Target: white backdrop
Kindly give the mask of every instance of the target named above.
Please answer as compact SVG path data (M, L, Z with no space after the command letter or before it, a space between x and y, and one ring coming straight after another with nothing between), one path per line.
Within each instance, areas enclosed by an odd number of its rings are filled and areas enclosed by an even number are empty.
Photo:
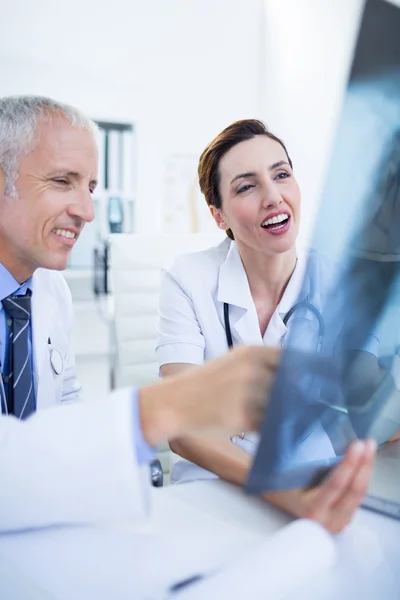
M212 137L236 118L261 117L288 145L303 193L303 223L300 240L308 240L321 190L363 4L363 0L180 0L146 2L142 0L115 0L100 6L95 0L71 0L61 16L58 3L50 0L2 2L0 25L0 95L16 93L42 93L76 104L96 118L135 122L137 129L135 230L139 232L163 231L167 198L165 184L170 158L178 155L197 157Z
M303 215L299 243L304 245L309 241L329 159L329 155L348 75L364 2L360 0L265 0L265 25L266 29L265 44L265 110L262 116L274 133L283 138L294 163L295 173L301 186L303 203Z

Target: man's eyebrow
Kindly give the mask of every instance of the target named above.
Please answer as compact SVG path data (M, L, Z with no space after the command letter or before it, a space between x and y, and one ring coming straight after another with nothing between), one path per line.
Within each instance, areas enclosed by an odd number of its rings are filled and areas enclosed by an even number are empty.
M230 184L234 183L237 179L252 177L256 176L256 172L245 172L247 173L242 173L237 175L231 180ZM277 162L270 165L269 166L267 170L272 171L281 166L285 165L290 167L290 165L287 161L283 160Z
M66 176L77 179L81 177L81 174L78 172L65 170L67 169L55 169L51 172L51 176L57 177L58 176Z

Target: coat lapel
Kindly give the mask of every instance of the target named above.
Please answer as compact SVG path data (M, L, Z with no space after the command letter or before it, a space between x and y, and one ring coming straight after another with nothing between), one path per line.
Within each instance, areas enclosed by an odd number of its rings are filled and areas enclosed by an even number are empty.
M246 273L238 250L235 242L231 242L227 256L225 260L222 264L219 271L217 299L221 304L227 303L229 306L229 320L234 344L259 345L263 343L259 326L256 309L251 295ZM223 314L223 305L221 308L221 314Z
M46 403L46 395L40 394L40 389L47 389L46 380L49 374L49 365L48 342L50 334L50 327L53 320L53 316L55 307L55 301L52 295L40 281L40 275L35 273L33 277L32 286L32 341L34 357L36 388L36 396L40 409ZM54 404L53 400L48 404Z

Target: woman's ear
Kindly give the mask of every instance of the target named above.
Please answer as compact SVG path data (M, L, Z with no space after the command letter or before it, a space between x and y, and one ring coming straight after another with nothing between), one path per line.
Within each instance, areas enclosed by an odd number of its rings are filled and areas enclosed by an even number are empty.
M219 228L225 231L229 228L229 225L226 223L221 210L211 205L209 208L210 212L216 223Z

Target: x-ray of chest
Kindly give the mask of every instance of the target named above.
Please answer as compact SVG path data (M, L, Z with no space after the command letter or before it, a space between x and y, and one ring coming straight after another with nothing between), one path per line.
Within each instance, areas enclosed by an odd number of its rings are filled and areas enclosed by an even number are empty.
M323 257L323 269L319 276L325 278L325 290L314 308L318 312L320 345L310 351L303 346L304 320L293 320L279 372L265 416L256 457L247 484L248 490L257 491L307 486L338 461L351 441L356 438L374 437L380 444L400 430L400 7L383 0L367 0L363 15L346 94L314 233L312 246L317 256ZM298 302L303 302L315 277L315 262L309 260Z

